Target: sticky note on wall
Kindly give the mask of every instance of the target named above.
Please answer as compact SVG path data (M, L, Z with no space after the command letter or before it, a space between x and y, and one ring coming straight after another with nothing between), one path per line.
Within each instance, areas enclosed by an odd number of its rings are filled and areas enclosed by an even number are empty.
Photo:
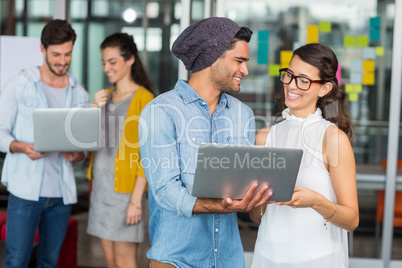
M345 35L344 38L344 46L347 47L354 47L356 44L355 36Z
M378 46L380 47L376 47L375 50L376 57L377 56L383 56L384 54L384 47Z
M348 98L350 102L354 102L358 101L358 94L356 93L349 93L348 96Z
M258 31L258 38L257 57L257 64L268 64L268 60L269 44L269 32L264 30L265 31Z
M353 60L351 61L350 70L353 72L362 72L363 66L363 64L361 60Z
M350 83L355 84L361 84L362 82L362 72L351 72L350 75Z
M362 83L363 67L363 61L361 60L353 60L351 61L350 70L350 80L349 80L351 84L360 84Z
M375 61L373 60L363 60L363 74L362 81L363 85L374 85L375 83Z
M375 61L373 60L363 60L363 72L374 72L375 68Z
M331 33L332 31L332 23L329 21L323 21L319 22L319 31L323 33Z
M363 48L363 59L372 59L374 60L376 56L376 48L372 47L367 47Z
M361 93L362 91L362 85L360 84L349 84L349 83L345 85L345 91L348 93Z
M371 18L370 19L370 28L378 28L376 29L380 28L381 24L381 18L379 17L373 17Z
M268 75L271 76L279 76L279 72L280 66L279 64L271 64L270 66L269 64Z
M345 86L345 90L347 93L349 101L353 102L358 101L358 94L362 92L362 85L360 84L346 84Z
M357 46L362 47L367 47L369 44L369 40L368 36L357 36Z
M380 32L381 24L381 18L379 17L372 17L374 18L370 18L370 40L380 40L381 36L381 30Z
M336 77L338 81L338 85L341 85L341 71L342 69L341 64L338 63L338 69L337 67Z
M370 40L380 40L381 36L380 31L379 29L370 29Z
M281 51L280 56L280 66L281 68L285 68L289 67L290 61L292 57L293 53L292 51L288 51L284 50L285 51Z
M265 30L261 30L259 31L258 32L258 42L268 42L269 38L269 31Z
M364 73L363 76L363 85L374 85L375 83L375 77L374 73Z
M307 28L307 43L315 43L319 41L319 30L317 25L308 25Z

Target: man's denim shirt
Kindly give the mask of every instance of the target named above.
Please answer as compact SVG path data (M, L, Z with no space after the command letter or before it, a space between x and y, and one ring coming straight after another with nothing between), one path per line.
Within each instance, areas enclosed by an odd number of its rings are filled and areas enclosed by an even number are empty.
M218 104L212 117L207 102L200 97L185 81L179 80L173 90L159 96L146 106L141 115L139 130L142 162L149 185L149 208L150 212L149 233L152 246L147 254L147 258L172 264L178 267L245 267L244 254L238 228L236 213L222 214L215 213L197 214L192 213L196 200L189 192L193 184L197 153L199 144L204 143L237 144L253 145L255 140L255 124L253 112L250 108L232 96L222 93Z
M39 197L44 170L44 158L32 161L25 153L10 153L10 143L15 140L28 143L33 143L33 111L37 108L48 108L47 100L42 88L39 67L35 66L22 70L19 74L8 82L2 90L0 96L0 151L7 153L2 172L2 182L7 188L9 192L18 197L23 199L37 201ZM60 181L64 204L72 204L77 202L77 198L76 187L72 165L60 156ZM78 107L88 105L89 100L89 96L85 89L69 74L69 85L67 90L66 103L66 107Z

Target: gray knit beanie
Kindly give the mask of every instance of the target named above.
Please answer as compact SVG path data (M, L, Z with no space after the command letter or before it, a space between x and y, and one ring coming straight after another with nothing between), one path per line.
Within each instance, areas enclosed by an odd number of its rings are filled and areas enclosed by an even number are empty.
M186 28L178 37L173 44L172 50L173 54L183 62L187 70L190 70L194 73L202 70L210 66L221 56L233 39L241 27L231 20L227 18L219 17L212 17L204 19L193 24Z

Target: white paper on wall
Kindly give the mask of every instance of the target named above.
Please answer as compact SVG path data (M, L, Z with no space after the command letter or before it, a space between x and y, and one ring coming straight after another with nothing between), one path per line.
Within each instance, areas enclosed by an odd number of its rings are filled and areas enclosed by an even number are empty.
M12 78L19 73L20 70L31 66L35 65L39 66L43 64L44 57L40 49L40 38L29 37L13 36L0 36L0 91L6 83Z

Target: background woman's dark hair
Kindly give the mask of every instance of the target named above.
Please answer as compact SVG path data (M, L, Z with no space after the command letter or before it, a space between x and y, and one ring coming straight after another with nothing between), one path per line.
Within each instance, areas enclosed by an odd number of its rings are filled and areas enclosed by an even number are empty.
M125 33L114 33L106 38L100 45L101 50L111 47L118 47L120 51L121 56L123 57L125 61L129 60L133 55L135 59L134 63L131 67L131 76L134 82L144 87L155 95L155 86L151 81L146 71L138 54L138 50L136 45L132 36Z
M76 39L76 34L69 23L64 20L56 19L48 22L43 29L41 35L41 44L45 47L43 48L47 49L49 45L59 45L71 41L74 43Z
M319 43L313 43L302 46L293 52L293 56L298 55L302 61L307 63L317 68L318 67L320 79L330 82L333 86L333 89L327 94L319 99L316 106L321 109L324 118L335 124L352 139L353 135L353 128L349 112L348 111L348 102L346 92L338 85L338 81L336 77L336 74L338 66L338 61L334 52L328 47ZM284 92L282 89L277 98L278 103L282 109L286 109Z

